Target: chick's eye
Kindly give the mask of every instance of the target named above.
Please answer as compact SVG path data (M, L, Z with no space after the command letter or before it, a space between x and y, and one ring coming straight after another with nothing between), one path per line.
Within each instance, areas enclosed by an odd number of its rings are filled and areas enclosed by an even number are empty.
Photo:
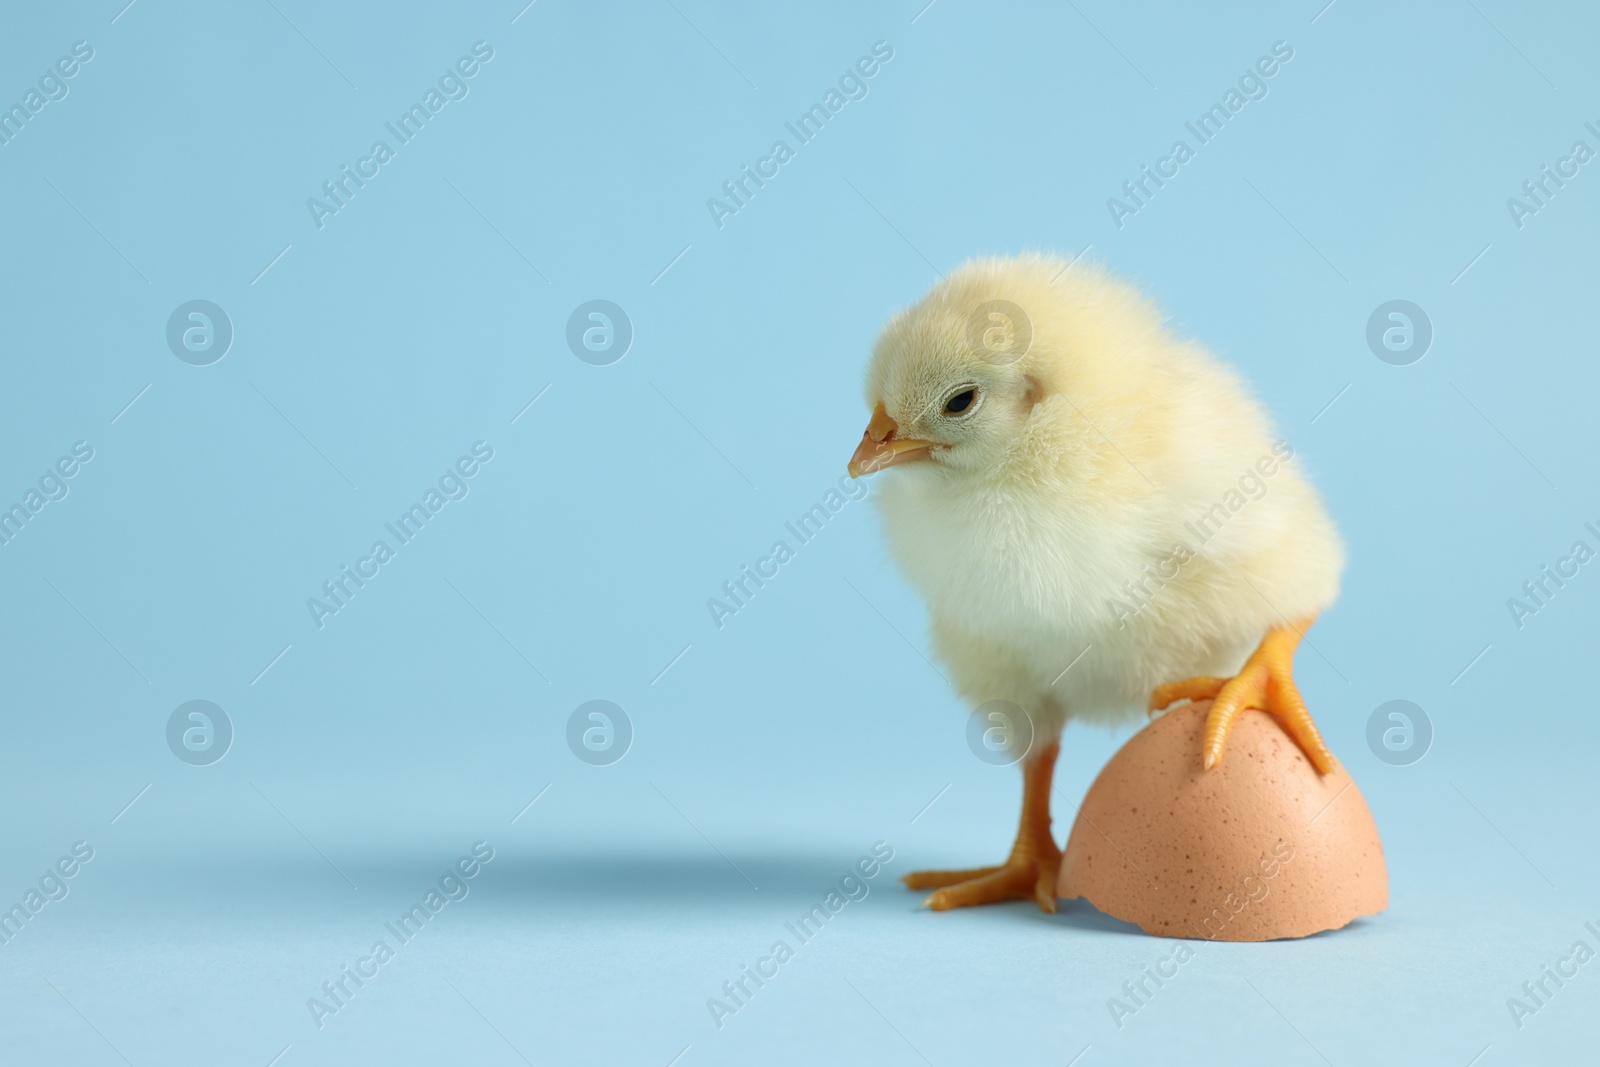
M944 412L951 414L958 414L968 409L976 398L978 391L974 388L970 388L955 394L948 399L944 406Z

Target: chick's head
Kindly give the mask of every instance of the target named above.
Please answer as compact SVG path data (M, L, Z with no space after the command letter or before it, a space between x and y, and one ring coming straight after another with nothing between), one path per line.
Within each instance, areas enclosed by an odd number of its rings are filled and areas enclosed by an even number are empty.
M1219 389L1232 377L1224 367L1198 364L1189 346L1168 335L1158 310L1133 288L1094 266L1043 254L978 259L962 265L887 324L875 345L866 379L866 400L874 414L849 466L854 477L902 463L916 481L991 479L1007 470L1033 483L1043 478L1084 491L1141 492L1151 484L1138 471L1158 472L1180 441L1171 429L1195 414L1184 398L1192 393L1197 369Z
M884 329L875 347L866 382L867 401L873 408L872 420L849 467L856 477L893 465L916 462L949 472L986 470L1002 462L1015 445L1044 387L1029 356L1034 341L1032 319L1006 295L1004 280L972 265L961 270L915 305L897 314Z

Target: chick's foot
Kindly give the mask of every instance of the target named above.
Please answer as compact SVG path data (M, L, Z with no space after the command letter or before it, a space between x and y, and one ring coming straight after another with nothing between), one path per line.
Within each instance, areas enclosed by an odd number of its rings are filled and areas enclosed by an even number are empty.
M1019 899L1033 899L1046 912L1056 912L1056 880L1062 853L1055 845L1050 828L1049 796L1058 747L1053 741L1025 762L1023 808L1018 834L1008 860L1002 865L970 869L916 871L901 877L909 889L936 889L923 903L934 911Z
M914 872L903 879L910 888L917 888L943 884L941 888L927 897L923 906L935 911L1000 902L1013 899L1033 899L1046 912L1056 912L1056 879L1060 864L1060 852L1052 842L1046 842L1044 847L1014 850L1012 856L1002 866L978 869L983 872L975 877L959 878L975 871L938 871ZM945 876L953 876L960 879L944 883Z
M1148 704L1152 713L1180 699L1213 701L1208 713L1203 740L1203 765L1208 771L1221 760L1229 732L1238 715L1249 707L1272 714L1322 775L1334 770L1335 760L1321 737L1296 686L1292 674L1292 660L1302 635L1312 622L1308 619L1302 624L1271 628L1237 675L1230 679L1197 677L1156 687Z

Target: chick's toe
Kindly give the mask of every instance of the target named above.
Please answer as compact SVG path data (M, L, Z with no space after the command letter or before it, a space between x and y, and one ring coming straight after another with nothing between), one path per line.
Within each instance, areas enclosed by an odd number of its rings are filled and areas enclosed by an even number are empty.
M1331 773L1336 763L1313 721L1293 679L1292 658L1300 640L1311 623L1308 618L1303 624L1273 627L1236 676L1226 680L1203 676L1160 686L1152 693L1151 710L1162 708L1179 699L1212 699L1202 743L1203 765L1208 770L1220 762L1234 721L1245 709L1256 708L1274 716L1320 774Z

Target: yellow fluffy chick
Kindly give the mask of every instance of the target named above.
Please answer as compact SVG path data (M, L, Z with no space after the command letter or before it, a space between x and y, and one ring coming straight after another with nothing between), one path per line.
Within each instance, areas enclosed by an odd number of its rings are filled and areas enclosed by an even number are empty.
M1171 335L1155 308L1134 289L1093 267L1044 256L971 261L889 322L875 346L865 386L873 417L849 467L855 477L894 465L878 495L892 555L929 605L933 646L956 689L974 706L1010 701L1031 719L1021 824L1009 859L999 867L911 873L908 886L935 890L926 903L936 910L1024 897L1053 912L1059 853L1050 831L1049 794L1059 735L1068 719L1113 723L1182 699L1212 699L1202 757L1208 769L1222 757L1231 721L1247 706L1273 713L1321 772L1334 764L1294 685L1290 662L1303 629L1335 599L1344 555L1336 532L1317 495L1236 372L1196 345Z

